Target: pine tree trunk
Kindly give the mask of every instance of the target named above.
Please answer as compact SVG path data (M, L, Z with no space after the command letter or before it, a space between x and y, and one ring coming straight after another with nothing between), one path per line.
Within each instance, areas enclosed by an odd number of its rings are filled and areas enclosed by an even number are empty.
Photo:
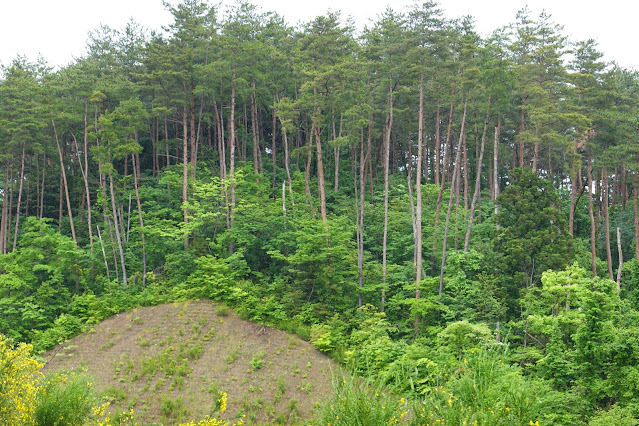
M133 167L134 173L134 186L139 219L140 225L140 231L142 250L143 271L142 278L142 283L144 287L146 284L147 262L146 255L145 237L143 216L142 215L142 210L138 186L138 182L140 178L139 163L139 154L135 154L132 156L134 163ZM137 131L135 135L136 143L138 139Z
M621 296L620 295L620 285L623 266L623 257L621 241L621 231L619 227L616 228L617 238L617 244L619 260L616 281L617 297Z
M463 192L464 200L464 207L465 211L468 211L468 200L469 194L468 196L469 182L469 171L468 156L467 152L468 148L467 143L467 135L464 135L462 154L463 156L462 162L463 166L463 182L464 188ZM461 183L461 180L458 185L458 187ZM458 192L459 195L459 189Z
M614 280L612 264L612 258L610 242L610 234L609 213L608 198L609 200L608 191L608 179L607 172L606 168L602 168L602 204L604 217L605 227L605 239L608 271L610 280Z
M473 198L471 202L470 212L468 224L465 237L464 252L467 252L469 248L469 244L472 226L474 219L474 214L477 201L478 201L481 189L481 174L485 147L485 143L489 118L489 114L487 114L485 120L483 132L482 131L481 144L479 154L479 158L477 162L475 186L474 191ZM489 105L491 100L489 95Z
M588 191L588 202L590 225L590 241L591 249L592 269L593 277L597 276L596 262L597 258L596 253L596 230L594 213L592 192L593 190L592 167L592 160L589 154L588 161L587 169Z
M440 127L441 123L440 112L440 101L441 100L437 99L437 104L435 126L435 150L434 173L434 185L440 185L440 168L441 140Z
M271 148L273 183L273 188L275 188L276 180L276 161L277 157L276 146L276 138L277 116L277 111L274 106L272 109L272 121L271 144ZM273 98L275 104L277 100L275 94ZM285 161L288 163L288 160Z
M6 254L7 229L8 215L9 205L7 197L8 190L9 172L9 167L7 163L5 163L4 171L3 188L3 192L2 213L0 221L0 254Z
M122 237L120 232L120 228L118 225L118 216L115 199L114 181L113 174L109 172L109 183L111 198L111 204L117 243L118 247L123 281L123 285L126 286L127 284L127 275L124 257L124 253L122 241Z
M189 179L188 170L188 111L187 106L184 106L183 111L183 118L182 122L183 130L182 152L183 166L182 196L183 210L183 218L184 224L189 224L187 203L188 201L188 177ZM186 234L184 241L184 247L187 248L189 243L189 236ZM115 204L114 206L114 217L115 215Z
M367 158L370 154L369 150L365 156L364 154L364 135L363 128L361 132L360 151L360 158L359 181L360 188L359 195L359 206L358 225L359 235L358 258L358 286L360 290L358 298L358 305L361 309L362 303L363 273L364 242L363 244L364 220L365 197L366 173L365 174Z
M523 168L524 164L524 143L522 139L519 144L519 149L518 166ZM524 134L522 133L525 132L525 110L526 109L522 108L520 116L520 134Z
M236 201L235 184L235 140L236 136L235 125L235 96L236 86L235 88L236 72L234 68L232 75L231 98L229 125L229 135L230 157L230 179L231 201L229 208L229 214L231 227L235 219L235 207ZM229 252L234 254L234 242L232 239L229 243Z
M371 203L373 203L374 197L373 173L372 162L372 151L373 117L372 113L369 113L368 121L367 142L367 155L366 153L367 162L366 162L368 172L369 182L371 197Z
M498 206L497 199L500 195L499 172L499 144L501 125L501 119L502 118L498 117L497 125L495 129L494 140L493 162L494 184L494 214L496 218L498 211ZM500 227L498 223L496 224L496 228L498 231Z
M44 195L45 191L46 173L47 168L46 166L47 162L46 153L46 149L44 150L43 159L43 167L41 188L39 207L39 211L38 216L41 220L43 218L44 206Z
M110 276L108 263L103 241L101 235L99 226L96 225L96 228L101 249L103 256L103 257L105 264L105 268L107 276L107 278L110 282Z
M453 175L453 180L451 183L451 196L449 197L449 201L443 240L442 258L440 274L439 293L440 298L443 293L443 289L444 273L446 257L447 240L449 228L453 197L452 196L453 188L455 188L457 182L455 182L458 173L458 169L460 165L461 151L463 136L465 133L465 124L468 100L467 96L464 105L464 109L461 126L459 139L458 143Z
M17 203L16 212L16 221L14 230L13 251L16 250L19 231L20 213L24 177L25 157L25 147L23 142L21 157L21 162L19 176L19 186Z
M62 178L65 192L71 231L73 241L77 246L77 242L73 219L69 194L69 191L67 182L63 156L62 150L59 141L56 126L54 121L52 118L52 123L56 142L59 154L60 161L61 173Z
M318 183L318 189L320 200L320 210L322 219L325 224L327 223L327 209L326 205L325 184L324 168L323 166L321 140L318 127L313 125L315 135L317 154Z
M83 204L86 202L87 208L87 221L88 231L90 239L90 248L92 260L92 269L93 267L93 242L92 221L92 217L90 195L87 167L88 167L88 155L87 151L88 147L88 140L87 136L86 127L85 127L84 150L84 166L82 161L79 161L80 170L83 178L84 188L83 193L83 197L85 197ZM77 139L73 135L73 140L75 145L76 151L79 152L79 148L78 146Z
M388 102L389 111L386 118L386 122L384 140L384 220L383 243L383 267L382 271L383 275L383 279L380 311L384 313L386 294L387 266L387 252L388 230L388 217L389 195L389 179L390 151L391 133L393 122L393 92L392 83L389 81Z
M251 117L251 129L253 144L253 167L255 175L259 174L259 170L258 151L260 150L259 145L259 139L257 121L256 92L255 80L252 76L250 80L251 91L250 95Z
M447 174L450 152L454 145L450 142L452 130L452 123L454 104L454 100L451 100L451 103L449 115L449 120L446 139L444 147L444 155L440 178L440 186L438 196L436 203L435 220L434 220L431 264L431 272L434 273L436 266L436 259L435 254L437 247L437 234L441 210L441 203L447 178ZM451 96L451 98L454 94L454 87ZM453 189L451 186L451 192Z
M286 128L282 127L282 136L284 147L284 161L285 169L287 174L287 178L289 190L291 201L291 205L294 206L294 201L293 197L292 184L289 161L289 152L287 134Z
M313 199L312 194L310 188L310 180L312 157L312 148L313 128L308 134L307 153L307 159L305 171L305 191L313 219L317 218L315 212L313 205Z
M639 174L635 171L634 178L634 195L633 193L634 201L634 223L635 245L635 257L639 262Z
M88 136L88 105L85 100L84 125L84 133L83 137L84 147L84 167L82 171L85 188L87 208L87 222L90 247L90 251L93 259L93 242L94 244L92 225L92 213L90 191L88 176L88 165L89 167L88 158L89 145Z
M416 297L418 300L421 296L420 282L422 278L421 275L423 262L422 255L423 246L422 245L422 192L421 187L424 134L424 72L420 72L420 84L419 101L418 118L417 159L416 182L416 200L415 241L415 256L416 278Z
M197 167L197 156L198 152L197 145L197 139L195 121L195 99L193 91L194 89L192 83L189 87L190 104L189 113L190 135L190 168L191 166L190 175L191 181L195 183ZM186 126L185 131L186 133Z

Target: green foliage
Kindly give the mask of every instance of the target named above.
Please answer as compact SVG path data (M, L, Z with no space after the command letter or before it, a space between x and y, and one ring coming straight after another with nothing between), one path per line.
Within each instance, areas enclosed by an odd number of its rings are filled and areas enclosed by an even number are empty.
M500 274L508 278L504 283L511 298L517 297L518 292L521 288L539 283L541 275L546 269L561 269L570 263L570 252L571 238L566 229L566 218L560 213L561 204L555 188L548 180L543 179L528 169L516 169L513 173L513 183L504 190L498 199L499 211L495 221L500 227L494 240L494 247L496 254L496 267L500 269Z
M92 381L85 375L73 373L67 373L48 375L39 392L37 405L34 415L35 424L42 425L75 425L84 424L92 413L92 409L98 404L99 399Z
M508 364L508 346L491 344L475 348L466 352L463 359L459 362L444 386L431 388L426 399L414 409L418 419L423 416L427 422L434 423L438 421L447 424L461 424L465 421L468 425L476 422L480 424L528 424L529 421L542 423L544 408L542 398L548 390L540 382L525 379L519 367Z
M196 268L184 283L175 287L174 292L178 300L184 300L203 297L210 298L216 301L233 300L232 295L237 283L246 273L246 264L242 256L241 252L237 252L225 259L222 259L209 255L202 256L195 259Z
M472 324L465 320L449 323L445 329L437 335L442 339L444 344L448 345L453 351L457 353L460 361L464 352L474 347L476 347L481 343L486 341L488 337L492 334L490 328L485 324Z
M47 223L45 219L40 220L35 217L30 217L26 219L17 249L5 255L0 255L0 270L4 271L0 276L0 291L2 295L0 301L4 314L0 322L0 328L16 338L31 339L35 330L42 330L50 326L59 315L65 312L74 292L78 292L84 277L85 255L73 242L70 238L62 235Z
M525 8L510 27L481 39L468 18L450 22L432 1L402 13L388 9L357 39L351 22L332 12L292 29L281 17L240 2L219 20L217 8L198 0L167 7L175 19L166 32L147 38L132 25L122 32L105 27L90 36L88 55L54 73L41 61L31 64L20 57L0 71L0 197L3 202L0 265L0 332L18 341L31 342L38 353L61 343L107 317L133 307L204 297L232 306L243 318L297 333L321 350L396 392L433 398L408 410L417 424L423 412L428 422L503 424L580 424L596 410L592 424L621 423L635 415L639 391L639 262L633 259L633 209L628 207L637 190L639 73L606 65L592 40L577 42L567 64L568 43L545 11L536 18ZM586 187L576 200L567 201L584 183L586 156L594 168L595 212L611 203L610 225L620 228L624 259L620 300L612 281L590 277L589 225ZM435 204L448 202L453 143L457 136L464 98L469 102L463 151L464 182L449 236L444 295L437 293L443 219L435 223ZM356 398L372 397L369 390L343 384L339 391L348 401L324 417L333 424L376 424L408 418L383 392L376 392L372 412ZM415 201L405 177L414 178L416 143L422 133L428 141L421 186L424 275L415 283ZM495 138L497 171L487 154L478 180L482 196L473 227L470 251L457 251L468 216L469 189L479 169L479 141L490 141L493 125L502 130ZM69 419L73 399L83 398L82 386L47 384L64 413L42 394L44 412ZM385 236L382 172L385 136L390 134L388 232ZM593 260L600 276L607 276L605 218L598 215L597 259ZM334 183L334 190L326 190L328 221L317 220L317 190ZM183 417L181 402L165 396L164 416ZM364 228L358 233L353 200L363 200ZM166 371L186 374L186 366L166 357ZM567 217L574 206L574 237L568 234ZM202 354L196 345L181 355L194 360ZM488 343L495 337L508 342L512 351ZM279 187L291 174L291 191L280 195ZM533 163L536 172L513 167ZM128 285L122 285L123 268L129 271ZM612 177L602 199L604 176ZM619 254L613 249L610 256L616 268ZM140 216L132 199L139 192ZM360 288L358 255L363 256ZM494 186L502 192L493 205Z
M62 314L53 322L53 326L44 330L45 331L36 330L33 340L34 352L39 353L43 352L48 349L52 348L64 342L80 333L82 329L82 324L80 319L69 314Z
M408 406L403 398L399 399L387 393L380 383L363 381L353 376L341 375L335 375L333 379L334 396L320 409L318 417L319 421L317 424L350 425L366 426L371 425L386 425L395 423L408 414Z
M588 424L591 426L604 426L608 425L631 426L639 425L639 420L633 410L628 408L623 408L617 405L615 405L608 410L600 410L593 417Z

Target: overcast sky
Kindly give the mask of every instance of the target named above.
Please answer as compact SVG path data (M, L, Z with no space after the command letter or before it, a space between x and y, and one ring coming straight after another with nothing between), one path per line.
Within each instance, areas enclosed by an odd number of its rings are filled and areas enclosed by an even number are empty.
M172 21L171 16L164 8L161 0L19 0L4 2L0 16L0 63L7 66L19 53L34 61L40 53L50 65L64 66L85 53L87 33L103 24L118 29L123 28L130 18L150 29L158 29ZM440 0L440 5L448 18L457 18L467 14L475 17L476 29L483 35L514 21L517 11L528 5L534 17L544 10L552 16L552 21L564 25L564 34L572 40L593 38L599 42L599 50L605 54L604 59L617 62L623 67L639 69L639 35L637 19L639 15L639 2L624 0L610 0L604 1L582 0ZM386 0L358 0L354 1L336 0L252 0L264 10L274 10L286 18L289 23L294 24L300 21L308 21L330 9L334 11L341 10L344 16L351 15L360 29L384 11L390 2ZM413 0L396 0L391 5L398 12L414 2ZM175 5L179 0L170 0Z

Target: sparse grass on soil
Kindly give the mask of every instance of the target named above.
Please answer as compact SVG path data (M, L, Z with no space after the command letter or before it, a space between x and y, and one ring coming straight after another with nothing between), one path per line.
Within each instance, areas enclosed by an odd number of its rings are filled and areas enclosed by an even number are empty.
M169 425L203 418L208 415L231 420L245 417L246 422L252 424L298 424L311 417L315 408L328 399L332 392L331 376L339 367L331 360L304 341L285 332L255 324L240 318L228 307L222 307L205 300L200 300L135 309L112 317L95 326L93 331L79 336L43 355L47 360L44 373L86 366L99 388L112 398L112 407L116 410L134 409L139 425ZM225 413L219 413L219 398L224 391L229 396Z

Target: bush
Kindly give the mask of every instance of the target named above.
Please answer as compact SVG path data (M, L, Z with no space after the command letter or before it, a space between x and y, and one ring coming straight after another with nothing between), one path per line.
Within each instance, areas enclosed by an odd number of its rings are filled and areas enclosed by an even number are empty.
M333 377L334 394L330 401L320 409L318 417L320 421L316 424L325 425L329 424L336 425L356 425L369 426L394 424L408 415L409 411L406 401L402 398L396 398L384 391L382 383L365 382L355 376L338 375Z
M41 425L71 426L85 424L87 418L91 415L93 407L98 404L99 399L94 390L92 381L86 376L73 373L67 374L61 373L48 376L38 394L38 400L34 415L35 423Z
M6 337L0 334L0 424L11 425L28 424L32 422L38 391L42 375L39 371L41 364L30 357L31 345L21 344L15 347L11 343Z

